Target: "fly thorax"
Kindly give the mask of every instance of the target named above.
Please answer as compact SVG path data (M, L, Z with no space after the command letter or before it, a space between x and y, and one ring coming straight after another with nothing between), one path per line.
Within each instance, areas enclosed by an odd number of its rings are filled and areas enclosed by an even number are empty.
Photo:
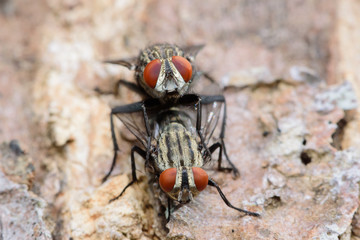
M156 164L159 170L162 171L169 168L175 167L188 166L188 167L195 166L203 166L203 161L200 150L198 148L198 144L192 133L185 128L181 123L175 122L171 122L161 131L160 136L157 143L158 151L157 150L158 155L156 159Z

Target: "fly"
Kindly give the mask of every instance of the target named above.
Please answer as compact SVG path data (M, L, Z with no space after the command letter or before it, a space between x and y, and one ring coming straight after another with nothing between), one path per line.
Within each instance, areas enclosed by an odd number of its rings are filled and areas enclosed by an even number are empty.
M124 124L138 139L142 147L135 145L131 151L132 181L128 183L118 196L112 199L111 202L122 196L126 189L137 181L134 152L139 154L145 161L146 170L158 181L161 189L168 197L168 216L170 216L170 203L173 201L180 203L187 203L193 200L208 185L216 188L221 197L227 206L251 216L261 216L257 213L249 211L233 206L227 199L216 182L208 175L204 168L211 160L211 154L219 148L218 169L222 170L221 162L222 158L222 143L216 142L207 147L204 143L209 143L220 116L219 112L223 106L222 95L218 96L204 97L200 101L203 106L200 116L198 116L198 111L193 108L191 96L186 99L182 98L179 106L163 109L157 100L153 99L114 108L111 112L121 120ZM200 131L204 139L202 141L198 134ZM145 122L137 121L143 118Z
M196 71L195 63L195 59L198 52L202 49L204 45L187 46L182 48L173 44L155 44L146 48L140 52L139 56L123 59L105 61L105 62L124 66L131 70L135 70L135 77L137 84L124 80L119 80L117 85L123 85L136 92L141 94L150 101L156 102L161 109L168 109L174 106L178 106L190 99L194 105L198 105L197 112L197 116L201 115L202 109L201 99L207 97L212 97L198 94L190 94L191 90L196 88L193 83L198 83L201 73ZM227 154L224 141L225 134L226 108L225 98L223 96L220 100L224 103L222 124L219 138L226 159L231 167L225 170L232 170L235 176L239 176L239 171L230 160ZM109 177L116 163L117 153L119 149L114 143L114 155L111 167L107 174L103 179L103 183ZM215 81L207 75L203 74L210 84L211 88L202 86L203 92L209 93L209 89L219 88ZM113 131L114 127L111 112L111 124L113 143L115 135ZM198 134L204 146L206 144L199 129ZM218 93L218 90L211 90L211 94Z

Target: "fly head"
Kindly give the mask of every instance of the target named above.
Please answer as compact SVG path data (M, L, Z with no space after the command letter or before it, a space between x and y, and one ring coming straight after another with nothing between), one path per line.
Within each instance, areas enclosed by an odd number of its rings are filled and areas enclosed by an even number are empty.
M175 101L186 93L195 75L195 67L194 63L196 54L203 46L199 46L190 48L185 48L183 49L175 45L165 44L155 44L141 51L136 68L135 76L138 83L150 97L161 99L161 101L165 102L174 100Z
M192 201L195 196L205 189L208 183L208 176L206 172L202 168L198 167L185 167L181 166L183 167L169 168L167 169L160 174L159 181L160 186L163 191L171 198L181 203L186 203Z

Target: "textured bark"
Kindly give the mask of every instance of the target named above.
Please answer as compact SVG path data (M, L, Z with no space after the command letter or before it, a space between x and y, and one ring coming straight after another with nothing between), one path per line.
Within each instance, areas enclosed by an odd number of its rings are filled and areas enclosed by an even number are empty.
M360 217L357 212L359 202L360 158L358 145L360 141L358 101L360 99L358 45L360 33L359 21L360 3L350 0L329 2L325 1L222 1L220 6L218 1L131 1L97 0L37 1L31 4L2 0L0 4L0 35L1 105L0 160L0 239L279 239L360 239ZM141 99L135 94L122 87L119 96L101 95L94 91L95 86L109 91L118 78L133 79L133 73L124 68L102 64L102 60L136 55L147 43L166 42L182 45L206 43L206 47L198 54L197 63L200 69L210 73L224 87L228 110L227 128L225 140L230 157L242 175L236 179L229 174L209 169L209 175L217 181L230 201L235 205L261 214L261 218L244 216L226 206L215 189L207 188L192 202L183 206L173 213L171 220L167 224L163 216L164 206L158 186L148 182L141 159L137 159L139 182L127 190L124 196L113 202L108 203L130 180L130 151L134 138L122 125L118 125L120 150L114 175L103 185L101 179L109 169L113 157L109 121L110 106L130 103Z

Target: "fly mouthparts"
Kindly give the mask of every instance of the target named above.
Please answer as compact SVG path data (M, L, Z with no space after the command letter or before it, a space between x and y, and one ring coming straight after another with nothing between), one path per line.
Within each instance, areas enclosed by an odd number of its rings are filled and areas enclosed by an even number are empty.
M179 89L175 88L173 89L166 89L165 92L167 94L173 94L177 93L177 90Z
M178 197L177 201L180 203L184 204L189 202L192 201L193 201L193 196L190 190L188 189L183 189L185 190L181 190L178 196Z

